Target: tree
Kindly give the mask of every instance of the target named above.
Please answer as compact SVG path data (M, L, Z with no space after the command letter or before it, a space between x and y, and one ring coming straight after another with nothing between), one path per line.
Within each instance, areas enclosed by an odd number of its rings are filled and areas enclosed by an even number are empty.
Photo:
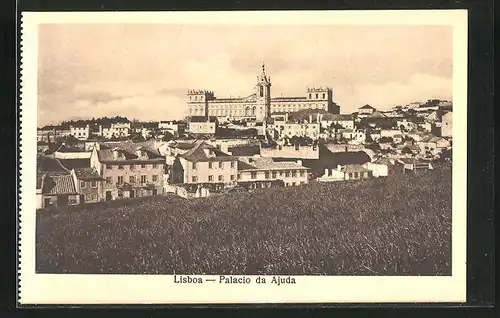
M174 135L168 132L165 132L165 134L163 138L162 137L162 141L167 141L167 142L175 139Z

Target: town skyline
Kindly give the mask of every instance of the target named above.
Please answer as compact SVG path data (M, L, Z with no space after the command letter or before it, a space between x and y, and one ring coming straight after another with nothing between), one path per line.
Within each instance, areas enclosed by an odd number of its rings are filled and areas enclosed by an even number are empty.
M122 25L41 25L39 31L38 127L68 120L119 115L144 121L158 121L168 119L181 119L188 115L186 92L190 89L205 89L213 91L217 97L235 97L251 95L263 61L272 83L271 96L304 96L306 87L330 86L334 93L333 99L340 107L340 113L351 113L366 103L382 110L416 101L435 99L452 100L452 28L440 26L237 26ZM192 50L195 42L200 44L200 50Z

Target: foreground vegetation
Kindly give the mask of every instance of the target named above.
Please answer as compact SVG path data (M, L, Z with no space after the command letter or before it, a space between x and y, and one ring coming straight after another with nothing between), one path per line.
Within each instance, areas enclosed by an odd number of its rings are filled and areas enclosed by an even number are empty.
M290 188L267 189L250 193L232 193L214 197L191 200L170 196L100 203L92 205L63 208L39 213L37 221L37 271L45 273L118 273L201 274L391 275L451 275L451 171L447 167L414 175L394 172L388 178L356 182L313 184Z

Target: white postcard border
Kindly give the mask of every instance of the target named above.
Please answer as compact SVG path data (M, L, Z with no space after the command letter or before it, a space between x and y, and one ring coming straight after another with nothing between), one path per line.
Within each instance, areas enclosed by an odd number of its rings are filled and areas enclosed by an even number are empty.
M20 233L20 304L157 304L196 303L283 303L404 302L464 302L466 297L466 263L467 151L467 10L400 10L394 11L282 11L252 12L35 12L22 12L22 21L21 132ZM184 284L173 284L173 275L101 275L35 274L35 228L35 206L37 82L38 23L133 23L152 24L156 23L265 24L285 24L416 25L449 25L454 27L453 38L453 135L452 276L446 277L330 276L294 276L297 283L293 285L204 283L200 285Z

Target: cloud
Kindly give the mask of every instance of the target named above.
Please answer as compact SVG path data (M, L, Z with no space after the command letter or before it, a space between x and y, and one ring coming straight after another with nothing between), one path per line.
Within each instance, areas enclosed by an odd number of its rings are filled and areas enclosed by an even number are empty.
M381 108L396 104L442 96L451 98L452 66L452 28L439 26L318 26L172 25L168 24L148 25L61 25L41 25L39 31L38 115L39 125L45 125L77 116L93 117L118 115L157 120L184 116L187 112L186 93L188 89L210 89L219 97L247 96L253 93L256 77L261 71L261 62L265 59L267 74L271 76L273 96L303 96L306 86L331 86L334 90L334 100L340 104L342 112L351 112L361 105L368 103Z

